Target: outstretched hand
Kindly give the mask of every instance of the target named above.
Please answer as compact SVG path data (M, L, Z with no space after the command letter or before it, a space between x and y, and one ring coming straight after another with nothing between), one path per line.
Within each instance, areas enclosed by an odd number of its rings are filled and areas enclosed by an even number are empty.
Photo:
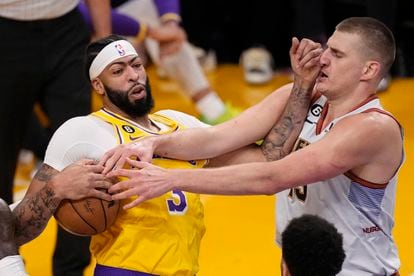
M102 173L105 175L112 170L120 169L123 168L128 158L134 157L138 160L151 163L154 151L154 146L153 141L150 136L131 143L125 144L121 144L110 150L106 152L98 164L105 167Z
M300 42L295 36L292 40L292 45L289 52L291 62L291 66L295 76L295 80L301 80L310 84L313 85L321 69L320 64L320 58L323 51L321 44L313 41L309 39L302 39Z
M112 200L119 200L129 198L132 196L138 196L138 198L123 207L124 209L128 209L138 205L142 202L159 196L171 190L172 183L169 179L169 175L166 169L145 162L133 160L128 158L127 161L134 169L118 169L113 171L108 174L109 177L125 177L129 179L118 182L110 187L109 191L112 195Z

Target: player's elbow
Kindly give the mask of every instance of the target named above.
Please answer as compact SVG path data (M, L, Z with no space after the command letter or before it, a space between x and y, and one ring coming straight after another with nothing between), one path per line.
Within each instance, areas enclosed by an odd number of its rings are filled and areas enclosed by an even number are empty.
M287 184L285 180L281 174L279 174L277 170L274 169L270 162L265 164L265 168L266 167L260 181L261 185L260 184L261 189L260 193L264 195L273 195L287 188Z
M332 154L330 157L316 161L311 168L308 168L307 173L304 177L303 182L310 183L314 183L319 181L323 181L342 174L351 169L347 164L342 161L337 155Z
M269 196L274 195L281 191L286 189L286 188L282 186L280 182L273 180L271 180L269 179L266 184L267 185L264 185L262 190L261 193L261 194Z

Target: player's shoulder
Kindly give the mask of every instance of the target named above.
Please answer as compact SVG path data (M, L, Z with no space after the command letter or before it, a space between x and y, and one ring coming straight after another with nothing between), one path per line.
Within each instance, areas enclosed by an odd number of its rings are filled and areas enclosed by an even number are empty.
M165 117L166 117L175 121L187 127L206 127L210 126L197 119L196 117L183 112L177 111L178 110L164 109L166 110L161 110L154 113Z
M390 131L394 130L395 131L400 130L401 126L397 119L390 113L382 109L378 109L370 109L360 113L354 115L349 117L350 120L352 120L352 123L357 123L361 126L369 130Z
M373 112L362 113L361 115L365 115L366 123L365 121L365 126L370 128L369 131L375 131L379 135L383 135L389 138L389 141L398 141L402 139L403 128L395 117L390 113L386 111L379 109Z
M89 116L79 116L71 118L64 122L61 127L65 127L82 126L89 125L92 123L91 116L87 115Z
M169 109L163 109L158 111L154 113L160 115L167 117L175 118L182 117L191 117L195 118L195 117L186 113L180 111Z
M88 129L95 126L101 122L103 122L103 121L96 117L91 115L88 115L84 116L80 116L74 117L68 120L62 124L60 128L79 129Z
M68 120L61 125L55 132L53 136L56 137L74 137L75 139L78 137L87 137L89 132L91 134L98 132L97 131L105 126L105 122L93 116L87 115L89 116L80 116L74 117Z
M375 109L360 113L349 116L341 120L335 127L337 129L347 130L355 133L359 133L361 137L370 137L370 139L378 139L386 137L390 139L401 139L402 127L394 117L389 113L381 109Z

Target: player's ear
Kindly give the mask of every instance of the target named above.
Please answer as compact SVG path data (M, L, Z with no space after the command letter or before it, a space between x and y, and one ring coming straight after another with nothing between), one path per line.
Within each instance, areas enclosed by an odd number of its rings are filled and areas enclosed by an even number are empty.
M103 95L105 90L104 91L104 86L102 82L99 78L96 78L91 81L91 83L93 88L99 95Z
M376 77L380 74L381 68L381 66L379 62L375 61L367 61L363 69L361 80L367 80L372 79Z

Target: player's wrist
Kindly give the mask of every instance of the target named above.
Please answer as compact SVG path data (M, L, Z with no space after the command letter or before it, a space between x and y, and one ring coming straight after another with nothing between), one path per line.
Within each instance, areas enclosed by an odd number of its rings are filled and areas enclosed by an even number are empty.
M58 203L64 199L65 199L65 193L62 186L61 182L59 178L59 175L57 174L48 181L45 186L47 193L54 201Z
M308 80L305 78L295 76L294 85L302 90L312 91L315 84L315 80Z
M166 170L167 174L167 181L168 189L169 191L176 190L182 190L183 187L181 185L183 182L182 174L179 172L182 170L172 169L168 169Z
M156 137L158 136L155 136L151 137L151 139L152 147L154 151L164 143L166 139L164 139L166 138L162 136Z
M163 135L159 136L153 136L149 138L150 146L154 154L158 154L163 155L162 152L162 148L164 144L168 141L167 137Z

